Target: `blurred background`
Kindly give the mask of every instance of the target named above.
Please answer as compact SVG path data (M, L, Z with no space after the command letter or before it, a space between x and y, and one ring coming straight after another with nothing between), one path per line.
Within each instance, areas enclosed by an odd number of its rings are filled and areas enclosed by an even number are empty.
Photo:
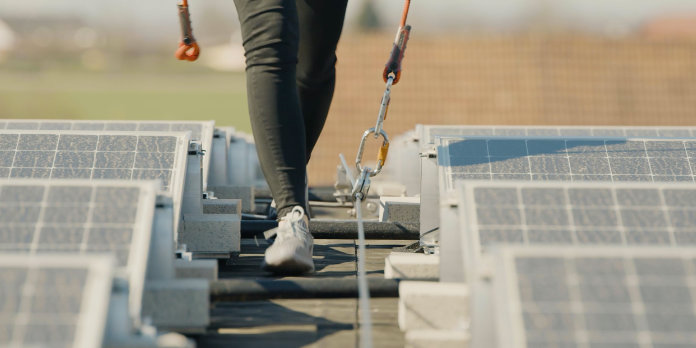
M413 0L409 22L414 27L406 55L401 82L393 88L391 109L385 127L391 136L405 132L418 123L446 124L625 125L696 125L696 0L448 0L426 1ZM101 0L0 0L0 118L143 119L215 119L218 125L231 125L242 131L250 131L246 102L243 53L237 17L232 0L190 0L194 31L202 49L201 59L193 64L176 61L172 56L180 35L175 1L124 2ZM339 152L353 159L362 132L374 124L384 86L380 76L401 14L402 0L351 0L339 49L337 90L327 124L310 164L310 185L332 185ZM366 158L370 158L375 147L367 150Z

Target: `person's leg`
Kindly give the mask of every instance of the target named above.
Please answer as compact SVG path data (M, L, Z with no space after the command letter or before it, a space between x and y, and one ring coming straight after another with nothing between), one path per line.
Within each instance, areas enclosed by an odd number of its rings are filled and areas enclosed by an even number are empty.
M335 80L336 48L342 29L348 0L296 0L299 23L300 38L297 71L297 84L302 112L304 117L306 138L306 160L308 161L325 123L334 92Z
M303 116L301 112L296 83L296 70L299 35L297 10L295 2L291 0L235 0L240 21L247 66L246 70L248 102L252 128L262 169L276 203L279 217L283 217L296 206L305 207L306 139Z

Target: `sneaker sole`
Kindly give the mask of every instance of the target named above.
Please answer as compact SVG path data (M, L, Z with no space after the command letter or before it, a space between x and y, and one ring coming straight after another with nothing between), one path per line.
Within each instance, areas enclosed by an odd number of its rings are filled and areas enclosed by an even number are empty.
M310 273L314 272L314 267L313 260L298 254L285 252L280 258L276 253L276 259L272 263L268 263L265 256L262 266L263 269L277 274L297 274Z
M291 275L306 274L313 273L314 269L313 265L309 265L305 262L293 259L291 259L272 265L264 263L261 268L272 273L277 274Z

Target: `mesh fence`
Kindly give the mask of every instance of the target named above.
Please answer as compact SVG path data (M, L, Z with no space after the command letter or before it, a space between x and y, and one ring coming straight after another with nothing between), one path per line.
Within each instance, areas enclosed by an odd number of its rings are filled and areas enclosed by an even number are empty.
M607 125L696 125L696 39L652 40L636 36L618 39L569 35L528 34L497 36L420 37L414 32L406 54L402 81L392 89L392 102L385 128L392 137L413 128L417 123L436 124ZM352 163L363 130L374 126L384 85L380 77L393 37L387 34L345 35L340 44L336 94L325 129L310 162L310 181L312 185L329 185L333 183L339 153L344 153ZM376 157L377 145L372 144L366 151L365 159Z

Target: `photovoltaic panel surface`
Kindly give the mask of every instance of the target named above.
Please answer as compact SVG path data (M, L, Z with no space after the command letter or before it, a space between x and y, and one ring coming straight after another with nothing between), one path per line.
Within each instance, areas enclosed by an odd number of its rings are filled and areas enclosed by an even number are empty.
M158 133L147 133L108 132L102 133L67 131L14 131L0 130L0 177L56 179L65 178L98 179L162 179L165 190L173 190L173 178L180 175L177 166L182 160L181 155L177 156L179 152L186 152L187 138L181 133L170 133L165 135Z
M113 264L110 257L79 257L52 255L41 256L13 255L5 254L0 256L0 336L0 347L52 347L91 348L101 346L105 328L112 281Z
M597 249L539 248L504 248L498 255L496 264L498 268L494 276L496 334L499 347L688 347L696 345L696 313L694 305L694 284L696 280L696 254L693 249L655 249L649 248L623 249L601 248Z
M16 253L37 255L56 253L66 253L76 255L110 253L117 259L117 274L129 280L131 307L131 313L138 316L144 282L156 200L159 185L153 181L115 181L55 180L49 181L25 179L0 180L0 253Z
M203 156L203 179L205 188L209 170L213 137L215 125L214 121L110 121L76 120L18 119L0 119L0 129L17 130L60 130L101 131L156 132L191 132L191 140L200 141L203 149L209 155Z
M107 132L73 131L46 131L0 130L0 178L83 179L162 180L164 190L172 195L175 208L175 222L177 222L182 198L189 139L186 133L138 132L139 133L111 131Z
M416 136L423 146L434 144L437 137L489 136L530 136L591 137L666 137L683 138L696 137L696 127L671 127L649 126L471 126L449 125L416 125Z
M480 267L486 263L481 260L492 246L500 245L611 246L656 246L689 247L696 246L696 186L691 184L665 183L613 183L511 182L472 182L462 182L459 194L459 223L464 261L469 272L481 271Z
M696 157L696 139L599 138L574 137L562 138L529 137L469 137L465 138L439 138L438 143L438 164L440 168L441 181L447 191L452 191L457 180L493 180L562 181L584 182L589 181L634 182L638 181L653 182L694 182L694 157Z

